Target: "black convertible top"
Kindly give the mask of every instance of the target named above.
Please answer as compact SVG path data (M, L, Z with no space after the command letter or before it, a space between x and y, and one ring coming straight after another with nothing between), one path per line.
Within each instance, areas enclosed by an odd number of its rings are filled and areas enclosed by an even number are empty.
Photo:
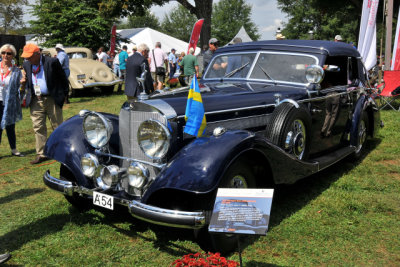
M272 50L283 51L298 52L313 53L324 54L332 56L345 56L360 57L359 53L352 45L342 42L337 42L318 40L266 40L262 41L259 41L242 43L234 45L226 46L216 50L216 54L236 51L253 50Z

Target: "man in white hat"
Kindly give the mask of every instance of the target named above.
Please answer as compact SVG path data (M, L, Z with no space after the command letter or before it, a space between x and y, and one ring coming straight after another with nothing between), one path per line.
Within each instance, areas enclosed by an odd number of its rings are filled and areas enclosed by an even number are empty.
M342 42L343 41L341 35L336 35L334 41L337 42Z
M62 44L57 44L55 48L57 52L57 57L60 62L61 65L64 71L67 78L70 76L69 62L69 58L67 54L66 55L65 50Z

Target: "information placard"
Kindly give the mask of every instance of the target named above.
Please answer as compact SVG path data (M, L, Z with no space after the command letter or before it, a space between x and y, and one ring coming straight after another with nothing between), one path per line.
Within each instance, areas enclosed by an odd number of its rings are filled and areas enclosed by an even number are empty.
M247 189L225 188L220 188L218 191L209 228L210 233L211 232L245 234L266 235L269 221L273 195L273 189Z

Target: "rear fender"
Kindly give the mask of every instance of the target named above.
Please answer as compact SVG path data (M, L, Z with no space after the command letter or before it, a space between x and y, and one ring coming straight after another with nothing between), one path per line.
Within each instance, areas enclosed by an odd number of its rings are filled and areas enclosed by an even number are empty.
M81 171L80 164L81 157L86 153L90 153L94 154L94 149L85 139L82 129L82 124L83 118L77 115L67 120L55 129L49 137L46 143L44 152L46 156L59 162L64 165L74 174L76 181L79 185L87 187L89 184L87 179ZM119 150L118 121L118 117L116 115L101 113L113 123L113 132L109 143L112 150L118 152Z
M358 129L359 123L362 118L364 112L368 112L367 111L363 111L367 109L367 97L363 94L358 100L355 106L351 122L350 133L350 145L355 146L359 145L358 144Z

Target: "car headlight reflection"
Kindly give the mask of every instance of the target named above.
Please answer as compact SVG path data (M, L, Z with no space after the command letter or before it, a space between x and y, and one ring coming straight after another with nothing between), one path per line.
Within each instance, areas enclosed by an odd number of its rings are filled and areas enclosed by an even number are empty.
M95 148L100 148L106 145L110 139L113 129L111 122L101 114L93 112L91 112L83 118L83 131L86 139L89 143L91 145Z
M87 152L81 159L81 169L83 174L88 177L91 178L95 177L99 172L98 170L99 168L99 163L98 159L95 155L88 153Z
M142 164L135 162L134 162L129 165L127 172L128 176L128 186L131 187L138 189L142 188L147 182L149 175L149 170L142 165Z
M153 120L148 120L143 122L142 122L138 129L138 133L137 136L139 145L141 149L149 158L154 159L160 159L165 156L169 149L171 136L169 131L164 125L157 121Z

